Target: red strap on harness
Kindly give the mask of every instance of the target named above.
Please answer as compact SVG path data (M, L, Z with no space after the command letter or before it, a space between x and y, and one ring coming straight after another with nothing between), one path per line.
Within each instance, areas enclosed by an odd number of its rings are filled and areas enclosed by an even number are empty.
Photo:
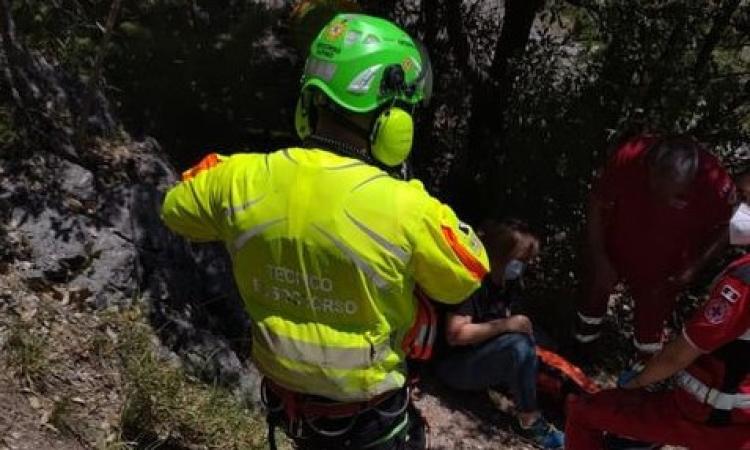
M359 402L328 402L315 400L314 397L289 390L275 383L266 377L265 382L267 386L272 392L278 396L287 415L290 420L295 420L303 417L308 419L325 418L340 418L353 416L376 406L392 396L397 391L389 391L374 397L368 400Z
M411 360L424 361L428 360L432 357L438 324L438 318L435 309L430 300L422 290L417 287L414 292L414 296L417 302L417 309L414 322L412 326L409 330L402 343L402 348L405 353L407 358Z

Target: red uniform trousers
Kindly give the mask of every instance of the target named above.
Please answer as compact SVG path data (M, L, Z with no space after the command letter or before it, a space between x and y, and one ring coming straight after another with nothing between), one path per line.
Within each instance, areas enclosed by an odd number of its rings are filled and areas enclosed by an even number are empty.
M603 450L604 431L642 441L668 445L676 445L688 447L692 450L750 450L750 424L737 424L726 426L709 426L701 422L691 420L682 414L672 391L652 393L642 390L615 390L603 391L588 397L582 397L571 400L568 406L568 417L566 425L566 450Z
M667 281L667 276L660 280L640 279L628 276L625 280L633 297L634 303L634 339L639 350L645 353L654 353L660 350L664 329L664 324L674 310L676 302L680 289ZM607 305L613 286L593 286L589 285L585 303L580 310L583 315L595 318L602 318L606 313Z

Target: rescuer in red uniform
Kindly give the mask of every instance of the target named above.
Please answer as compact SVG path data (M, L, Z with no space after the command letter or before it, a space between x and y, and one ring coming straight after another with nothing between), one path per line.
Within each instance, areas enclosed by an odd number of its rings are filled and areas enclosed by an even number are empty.
M619 389L604 391L587 398L579 398L570 402L566 427L566 448L572 450L588 450L603 449L605 432L654 443L686 446L693 450L749 450L750 444L750 255L746 255L731 264L716 281L709 299L692 317L679 336L648 362L643 370ZM749 215L739 210L732 219L731 231L733 243L750 244L750 227L746 227ZM672 391L650 392L642 388L673 376L677 386Z
M699 270L724 247L727 240L727 223L732 213L735 189L731 179L716 159L691 139L640 136L626 142L617 149L595 182L588 202L587 255L588 264L584 300L578 309L577 341L586 344L598 338L610 293L617 282L624 279L634 297L635 345L642 356L661 350L664 321L673 310L677 294L691 281Z

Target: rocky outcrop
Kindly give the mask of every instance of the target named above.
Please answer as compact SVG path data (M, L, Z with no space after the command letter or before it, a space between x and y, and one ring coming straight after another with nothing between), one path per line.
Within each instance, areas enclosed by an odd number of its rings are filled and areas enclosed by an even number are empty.
M208 245L192 246L168 231L160 221L159 212L164 191L177 180L176 172L156 141L148 138L137 142L122 132L104 96L97 91L85 122L86 141L77 142L74 131L79 119L83 83L46 58L29 51L14 40L12 20L5 16L1 61L6 62L1 85L9 90L16 104L15 119L23 130L24 146L0 154L0 268L11 265L36 289L51 289L63 283L71 294L96 309L141 302L146 305L153 323L164 343L183 357L184 366L202 378L239 389L252 402L257 401L257 373L245 363L249 349L248 326L223 248Z

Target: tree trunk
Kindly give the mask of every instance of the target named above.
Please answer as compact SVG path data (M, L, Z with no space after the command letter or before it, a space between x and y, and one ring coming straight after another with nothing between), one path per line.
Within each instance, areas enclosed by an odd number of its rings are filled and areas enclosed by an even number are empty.
M506 0L501 34L496 43L493 59L486 79L474 87L470 112L468 144L459 177L464 184L467 179L474 178L478 185L472 186L473 195L462 200L469 202L468 215L478 217L485 208L483 204L491 200L486 194L488 176L497 169L498 156L503 152L502 143L505 126L505 115L508 105L508 100L512 95L514 71L512 67L512 61L523 56L536 14L544 6L544 0ZM485 192L485 198L475 194Z

